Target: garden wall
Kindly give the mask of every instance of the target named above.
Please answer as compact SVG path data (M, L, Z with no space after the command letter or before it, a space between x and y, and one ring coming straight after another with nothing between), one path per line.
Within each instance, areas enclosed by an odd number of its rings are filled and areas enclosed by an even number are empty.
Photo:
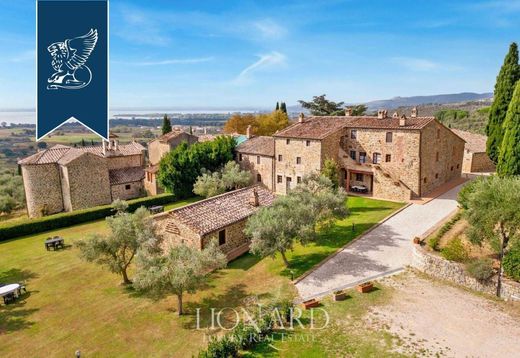
M488 282L482 283L470 276L464 269L464 265L455 262L449 261L432 253L427 252L421 245L414 245L412 264L413 267L433 277L452 282L456 284L461 285L470 289L492 295L496 295L497 275L493 276ZM520 283L510 280L504 278L502 282L501 297L507 300L513 299L520 300Z

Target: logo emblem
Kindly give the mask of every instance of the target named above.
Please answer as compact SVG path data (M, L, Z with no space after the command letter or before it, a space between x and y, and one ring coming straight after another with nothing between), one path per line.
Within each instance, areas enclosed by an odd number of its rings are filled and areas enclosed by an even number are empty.
M92 79L92 72L86 64L97 43L98 37L97 29L91 29L88 33L82 36L71 39L67 39L63 42L56 42L46 47L52 58L52 66L55 72L48 78L47 90L56 90L60 89L75 90L84 88L88 86Z

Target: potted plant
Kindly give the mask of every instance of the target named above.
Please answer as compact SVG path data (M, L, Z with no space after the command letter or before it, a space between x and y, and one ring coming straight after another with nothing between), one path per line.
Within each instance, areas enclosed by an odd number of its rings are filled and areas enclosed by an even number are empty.
M334 291L333 294L333 300L336 301L342 301L346 299L347 298L347 294L343 291L341 290L337 291Z
M416 236L415 238L414 236L413 243L416 244L420 244L421 242L421 238L420 238Z
M311 299L303 302L302 303L303 308L307 310L308 309L315 307L318 307L320 303L319 302L319 301L315 299Z
M371 282L364 282L366 283L358 284L356 288L358 292L362 293L366 293L372 291L373 287L373 283Z

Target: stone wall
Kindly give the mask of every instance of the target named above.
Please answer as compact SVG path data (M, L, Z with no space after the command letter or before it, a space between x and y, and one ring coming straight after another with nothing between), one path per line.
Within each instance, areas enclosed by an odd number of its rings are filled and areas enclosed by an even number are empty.
M405 184L400 181L393 178L383 171L376 168L374 172L374 188L373 193L374 197L387 199L391 200L402 201L408 201L412 199L413 192Z
M261 183L270 190L273 190L274 186L274 158L269 156L262 156L250 154L242 153L239 152L238 162L242 170L247 170L251 172L253 179L253 183L258 183L257 179L257 175L260 174L261 178Z
M246 225L247 219L233 224L221 229L226 231L226 237L225 244L219 246L222 252L227 256L229 260L233 259L249 250L249 241L244 234L244 230ZM202 246L205 247L210 244L211 241L215 240L218 245L219 230L203 236L202 239ZM239 249L237 256L237 249Z
M72 210L82 209L102 205L109 204L112 202L111 198L109 176L106 160L90 153L86 153L67 164L67 175L70 191L70 199Z
M449 261L432 253L427 252L424 248L419 245L414 245L412 264L413 267L433 277L443 280L449 281L476 291L483 292L492 295L496 295L497 279L496 275L486 283L482 283L470 276L466 273L462 264ZM512 299L520 299L520 283L507 279L503 279L501 293L501 297L507 300Z
M465 142L459 137L455 135L452 131L436 121L432 121L423 130L421 138L421 188L420 195L424 195L445 183L461 176Z
M63 203L59 168L57 164L52 163L50 164L28 165L22 165L22 175L24 183L27 207L29 217L36 217L41 216L42 211L45 207L46 214L52 214L60 212L64 210Z
M170 146L166 143L162 142L159 140L154 140L148 144L148 155L150 164L155 165L159 163L161 158L167 153L170 151Z
M290 189L294 188L297 184L298 177L303 179L304 176L321 170L322 154L321 141L317 140L311 140L296 138L291 138L287 144L287 138L275 138L275 175L274 180L276 193L286 194L287 182L290 177ZM297 164L297 157L301 157L301 164ZM281 176L282 182L278 183L278 176ZM282 155L282 160L279 162L279 155Z
M144 166L144 159L143 155L139 154L138 155L118 156L111 157L107 157L108 169L110 170L115 169L119 169L131 167L140 167Z
M136 181L138 182L125 183L111 186L111 193L112 201L119 199L124 200L128 200L136 198L143 196L144 190L143 185L143 181Z
M157 173L155 173L145 172L144 187L146 191L149 195L157 195L163 193L164 191L159 185L157 179Z
M486 153L469 153L464 155L464 160L463 171L467 173L466 158L468 156L470 156L470 161L469 172L477 173L480 172L495 172L496 168L495 164L494 164Z

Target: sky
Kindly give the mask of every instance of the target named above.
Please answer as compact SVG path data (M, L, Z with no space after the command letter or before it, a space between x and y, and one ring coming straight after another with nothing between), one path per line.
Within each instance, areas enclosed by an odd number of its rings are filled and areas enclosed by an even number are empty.
M111 0L110 5L110 101L112 108L161 107L273 107L277 100L293 105L300 99L310 99L314 95L326 94L330 99L355 103L392 97L464 92L492 92L496 76L510 43L520 40L520 0L447 1L351 0L248 1L244 0L196 1L138 0ZM35 0L0 0L0 109L35 108Z

